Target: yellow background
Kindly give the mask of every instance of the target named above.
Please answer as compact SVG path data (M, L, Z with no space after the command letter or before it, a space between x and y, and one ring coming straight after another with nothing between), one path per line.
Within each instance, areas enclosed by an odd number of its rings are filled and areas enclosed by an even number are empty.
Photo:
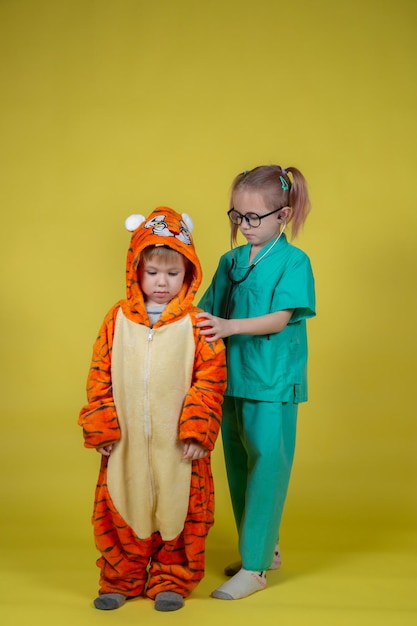
M176 623L279 621L290 624L408 625L416 623L416 348L416 189L417 3L413 0L326 0L270 1L0 0L0 66L1 344L2 417L1 432L1 620L3 624L134 624L169 619ZM309 181L313 210L297 243L311 256L317 283L318 317L310 323L310 402L300 408L298 448L282 530L283 572L270 574L268 590L237 603L211 600L208 593L222 581L222 566L236 555L236 543L220 444L213 459L217 490L217 518L207 549L207 576L182 610L167 619L154 611L149 601L136 601L111 614L93 610L91 602L98 584L90 517L99 456L84 449L77 422L94 338L105 313L124 293L125 258L129 239L123 220L132 212L148 213L160 203L191 214L207 286L220 254L228 248L227 202L230 183L237 172L271 162L299 167Z

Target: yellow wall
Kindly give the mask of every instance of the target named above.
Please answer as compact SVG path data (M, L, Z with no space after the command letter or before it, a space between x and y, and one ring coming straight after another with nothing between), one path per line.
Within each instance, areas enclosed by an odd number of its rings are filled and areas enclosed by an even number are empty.
M207 286L220 254L228 248L227 201L230 182L238 171L271 162L300 167L310 183L313 211L298 242L312 258L317 282L318 317L310 323L310 402L301 408L296 462L284 523L287 540L300 545L313 540L348 546L351 538L369 540L414 526L416 519L416 407L415 399L416 343L416 30L417 4L412 0L355 0L335 3L330 0L200 2L189 0L146 2L130 0L3 0L0 4L0 113L1 293L2 465L7 476L2 493L3 518L11 541L32 535L38 527L59 543L63 527L68 541L90 540L89 516L99 456L83 449L76 416L82 403L92 344L104 314L124 293L124 264L129 237L122 224L131 212L147 213L161 203L192 215ZM215 541L235 541L220 445L214 459L218 498Z

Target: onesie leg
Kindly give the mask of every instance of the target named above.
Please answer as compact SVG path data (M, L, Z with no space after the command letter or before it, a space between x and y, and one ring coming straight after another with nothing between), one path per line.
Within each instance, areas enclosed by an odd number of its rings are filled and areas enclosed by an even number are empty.
M150 557L154 549L154 536L144 540L139 539L130 527L115 509L107 490L106 481L105 465L102 460L102 469L97 487L93 519L95 543L102 556L97 560L97 565L100 569L100 596L111 594L121 595L127 597L134 597L142 594L148 579L147 569ZM99 604L105 602L100 600Z
M204 523L192 523L186 521L184 531L175 539L171 541L161 542L159 548L152 557L149 572L149 580L146 592L147 596L158 601L158 606L166 606L166 603L179 605L179 598L175 599L173 595L168 596L160 595L169 592L182 598L186 598L204 576L204 571L206 528ZM180 607L160 609L155 605L156 610L174 610Z
M149 561L149 557L139 558L134 558L132 554L128 559L126 554L120 554L117 563L111 563L105 557L101 557L97 563L101 570L100 579L100 595L97 600L104 596L120 595L124 597L134 597L142 595L146 585L148 577L147 569ZM109 607L113 609L118 607Z

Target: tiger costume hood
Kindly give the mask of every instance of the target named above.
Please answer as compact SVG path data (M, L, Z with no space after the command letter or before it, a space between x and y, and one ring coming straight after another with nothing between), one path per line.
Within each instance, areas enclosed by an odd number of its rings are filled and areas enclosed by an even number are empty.
M180 253L192 263L193 271L187 274L179 294L168 303L160 319L154 326L158 327L184 316L192 305L193 300L202 280L202 272L200 263L196 254L191 234L193 227L192 219L186 214L180 214L168 207L160 206L151 213L148 218L138 214L132 215L126 220L125 225L128 230L132 232L131 242L128 250L126 268L126 283L127 301L123 301L121 305L125 316L135 322L149 325L143 294L139 282L138 273L141 260L141 253L147 246L166 246Z

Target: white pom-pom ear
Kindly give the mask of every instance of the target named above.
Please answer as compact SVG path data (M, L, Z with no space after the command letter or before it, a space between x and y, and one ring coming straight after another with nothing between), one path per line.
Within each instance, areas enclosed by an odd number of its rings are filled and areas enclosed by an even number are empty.
M146 218L142 215L140 214L131 214L125 221L125 227L128 231L133 232L137 228L144 222Z
M194 227L193 221L189 215L185 213L182 213L182 218L188 229L190 233L193 231Z

